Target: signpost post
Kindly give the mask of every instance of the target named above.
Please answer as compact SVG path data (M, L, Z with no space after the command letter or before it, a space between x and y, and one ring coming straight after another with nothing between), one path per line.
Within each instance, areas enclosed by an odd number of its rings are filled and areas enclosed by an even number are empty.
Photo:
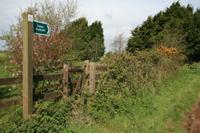
M33 33L40 35L49 36L50 34L50 28L48 24L43 22L33 20L33 16L32 15L28 15L28 13L24 13L22 14L23 20L23 118L25 119L29 118L33 111L33 67L32 56L33 46L32 37Z
M32 114L33 110L33 84L32 86L33 80L33 73L32 56L32 37L33 29L32 22L29 22L28 20L29 18L28 13L23 13L23 48L23 116L26 120Z

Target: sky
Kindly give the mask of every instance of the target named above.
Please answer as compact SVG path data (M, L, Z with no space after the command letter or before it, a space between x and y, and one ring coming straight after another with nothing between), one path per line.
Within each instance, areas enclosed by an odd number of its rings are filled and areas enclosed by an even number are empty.
M160 10L164 10L177 0L77 0L78 6L78 12L77 17L85 17L89 20L89 24L97 20L101 21L103 24L105 40L106 51L111 51L111 44L115 36L121 33L123 33L126 40L130 35L131 31L137 26L147 19L148 16L152 16L159 12ZM0 34L7 31L10 25L16 23L17 17L21 11L36 1L44 1L42 0L0 0ZM184 5L191 4L195 8L200 8L200 0L178 0ZM0 49L3 49L2 44L5 44L0 40ZM62 0L63 2L66 0Z

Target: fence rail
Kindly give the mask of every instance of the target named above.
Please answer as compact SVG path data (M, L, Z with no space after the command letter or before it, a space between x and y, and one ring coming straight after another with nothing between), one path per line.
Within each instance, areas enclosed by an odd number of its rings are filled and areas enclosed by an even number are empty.
M82 93L83 87L83 81L84 83L84 87L88 88L92 95L95 91L95 85L96 81L100 75L102 71L106 71L107 70L107 66L103 64L97 64L90 62L86 62L85 68L74 68L67 66L66 68L64 67L61 73L52 74L48 74L34 75L33 78L33 82L39 82L45 80L52 81L57 80L62 81L63 89L68 89L70 89L67 87L69 83L72 84L76 85L73 91L73 93L78 93L78 91L81 91ZM45 93L41 94L34 94L33 97L34 102L39 100L43 100L43 101L51 99L59 98L63 96L69 94L64 91L43 92ZM11 105L22 104L22 98L20 97L15 97L13 98L6 99L4 100L0 100L0 108L5 108L11 106ZM3 85L22 84L22 76L18 76L20 77L4 78L0 78L0 86ZM69 80L69 76L74 73L81 73L79 79Z
M38 75L34 75L33 78L33 82L37 82L45 80L62 80L63 76L63 73L56 73L58 74L54 74ZM21 84L22 82L22 77L15 77L11 78L0 78L0 85L4 85L17 84ZM73 68L68 70L70 71L68 72L73 73L80 73L84 71L83 69L79 68Z
M22 103L22 98L20 97L15 97L11 98L2 100L0 100L0 108L6 108L11 106L12 105L17 105L17 104L21 105ZM39 100L46 101L52 99L54 99L62 97L64 95L60 92L51 92L43 94L43 96L39 98L35 99L35 100L34 102Z
M22 81L22 77L15 77L11 78L0 78L0 85L4 85L15 84L20 84Z
M21 104L22 102L22 98L20 97L16 97L12 98L3 100L0 100L0 108L4 108L8 107L12 105Z

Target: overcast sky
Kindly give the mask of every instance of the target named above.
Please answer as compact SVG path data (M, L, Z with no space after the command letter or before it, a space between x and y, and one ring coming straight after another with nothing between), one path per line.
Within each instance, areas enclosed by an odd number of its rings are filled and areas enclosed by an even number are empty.
M115 36L120 33L123 33L125 37L131 36L130 35L130 31L134 29L134 28L142 23L147 17L151 15L151 16L157 13L161 10L163 10L170 6L173 2L178 1L176 0L77 0L78 2L78 16L84 16L88 19L89 23L93 22L94 21L99 20L103 23L104 33L105 37L106 51L109 51L111 49L110 44ZM41 0L0 0L0 33L7 31L10 25L15 23L16 21L16 16L18 16L21 10L27 7L32 3L36 1L43 1ZM200 0L180 0L181 3L185 5L190 4L194 7L196 8L200 8ZM0 42L1 46L2 42ZM61 0L64 1L66 0Z

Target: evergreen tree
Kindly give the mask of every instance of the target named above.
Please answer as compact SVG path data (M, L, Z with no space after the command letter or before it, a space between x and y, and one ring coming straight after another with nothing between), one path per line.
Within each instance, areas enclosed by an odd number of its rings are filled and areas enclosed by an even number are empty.
M177 43L180 45L184 48L184 53L192 60L200 60L199 56L200 54L199 37L200 14L198 9L195 13L193 10L192 6L188 5L187 7L180 5L180 3L179 2L175 2L168 8L164 11L159 12L159 13L152 17L148 17L148 19L140 26L139 26L132 31L132 36L129 38L128 43L127 51L135 53L134 52L136 51L154 47L155 46L162 43L164 37L166 33L166 36L170 36L170 35L167 35L170 33L174 35L171 35L171 36L175 36L176 34L177 39L172 38L175 40L179 40L182 39L182 41L177 41L182 43ZM172 40L168 39L167 43L171 43ZM171 31L170 32L165 32L167 31Z
M103 32L102 23L100 21L96 21L92 23L89 27L89 49L90 47L89 51L91 56L90 57L91 60L96 61L101 57L103 56L105 51L104 40L104 36Z
M194 13L193 18L193 22L190 26L190 29L188 33L187 40L188 43L187 48L187 55L189 55L189 58L195 61L199 61L200 59L200 11L199 9Z
M80 53L77 55L80 57L87 44L88 40L87 41L88 36L87 38L88 32L88 20L87 22L86 18L78 18L80 19L73 21L75 22L72 22L70 26L67 27L66 32L65 31L66 36L70 38L72 42L72 50Z
M88 26L88 20L87 22L86 18L79 18L79 19L72 22L70 26L66 28L66 36L70 38L72 41L72 49L70 53L68 53L76 59L74 59L75 61L78 57L79 60L89 60L87 59L94 61L98 60L102 55L103 57L105 47L104 46L104 39L103 30L101 22L97 21Z

